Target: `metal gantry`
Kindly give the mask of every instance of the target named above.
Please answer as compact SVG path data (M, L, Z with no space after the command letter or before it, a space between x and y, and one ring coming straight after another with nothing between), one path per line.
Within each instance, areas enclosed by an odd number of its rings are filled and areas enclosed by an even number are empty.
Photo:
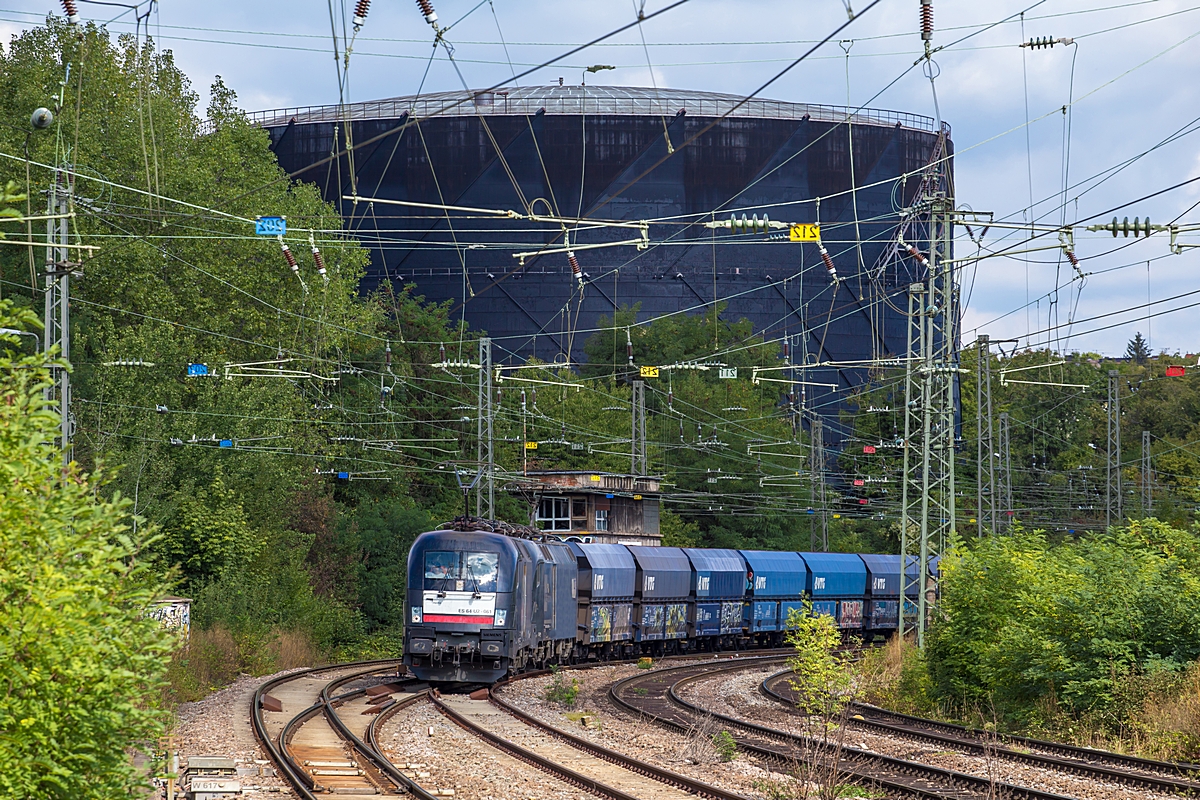
M976 392L977 454L977 535L997 534L996 499L996 473L993 416L990 368L990 338L986 335L979 335L977 342L978 360L976 376L977 380Z
M649 475L649 470L646 443L646 426L644 380L634 380L631 407L631 474L636 475Z
M828 523L826 491L826 460L824 446L823 421L821 417L815 414L810 419L810 472L812 483L812 498L815 514L819 517L821 532L820 536L821 552L827 552L829 548L828 537ZM810 544L815 551L816 548L815 535L810 532Z
M70 342L70 276L72 268L69 258L69 239L68 218L73 187L73 174L59 168L49 193L45 271L44 350L48 353L57 348L57 358L68 363L71 355ZM73 459L71 440L73 429L70 374L65 366L54 366L52 370L52 382L45 391L47 406L57 405L61 415L59 444L65 468Z
M495 520L494 444L494 419L492 357L492 343L490 338L484 337L479 340L479 366L477 404L477 467L481 475L476 493L476 515ZM486 495L486 506L483 504Z
M1106 527L1120 523L1122 519L1121 441L1120 422L1119 374L1118 370L1108 370L1107 426L1106 467Z
M903 634L915 632L918 646L924 646L925 632L933 614L937 597L937 577L929 562L940 555L955 535L955 403L958 372L957 351L958 327L957 297L952 256L953 201L942 193L929 200L930 253L926 259L910 246L909 251L925 269L925 282L909 285L909 344L905 386L904 480L901 507L902 598L917 596L916 612L900 603L900 629Z

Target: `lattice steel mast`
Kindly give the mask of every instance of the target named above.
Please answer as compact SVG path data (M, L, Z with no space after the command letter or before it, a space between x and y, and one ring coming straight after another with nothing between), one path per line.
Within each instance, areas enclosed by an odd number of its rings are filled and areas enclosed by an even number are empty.
M494 474L494 420L492 358L492 343L490 338L482 337L479 343L479 366L477 405L477 467L481 474L476 495L476 515L490 519L495 519ZM486 495L486 508L483 504Z
M900 625L902 633L914 632L921 647L937 598L936 574L930 568L930 559L940 556L955 531L955 400L958 369L957 356L958 317L952 255L953 200L941 193L932 197L929 204L930 253L927 259L911 244L904 247L925 270L925 282L909 285L909 348L906 374L904 464L904 484L902 492L901 549L904 565L902 599L914 594L918 597L915 614L901 602ZM909 566L915 562L916 568L910 576Z
M1109 370L1108 376L1106 471L1106 527L1120 523L1122 519L1121 440L1120 426L1119 371Z
M990 370L990 336L980 335L977 341L978 358L976 395L977 449L977 535L981 537L986 533L994 535L997 531L996 504L996 477L993 416Z

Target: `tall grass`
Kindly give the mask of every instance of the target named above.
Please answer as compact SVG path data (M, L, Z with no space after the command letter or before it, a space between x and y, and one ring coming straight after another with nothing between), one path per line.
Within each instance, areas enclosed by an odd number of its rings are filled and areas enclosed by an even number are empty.
M236 680L241 675L262 675L293 668L319 665L326 660L307 634L298 631L274 630L266 637L248 633L236 634L228 628L220 625L205 629L193 628L189 643L174 654L168 670L168 686L163 700L170 706L197 700Z

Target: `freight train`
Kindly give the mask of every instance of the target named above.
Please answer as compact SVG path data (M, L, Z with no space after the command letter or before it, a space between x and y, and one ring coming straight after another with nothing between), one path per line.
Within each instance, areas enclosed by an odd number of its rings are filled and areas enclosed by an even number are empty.
M844 633L870 640L896 632L902 584L900 556L636 546L566 542L535 533L514 536L482 530L439 530L420 534L409 551L404 662L417 678L440 683L491 683L512 672L554 664L678 653L730 650L783 644L788 614L810 600L814 613L832 616ZM906 613L915 612L918 563L910 559Z

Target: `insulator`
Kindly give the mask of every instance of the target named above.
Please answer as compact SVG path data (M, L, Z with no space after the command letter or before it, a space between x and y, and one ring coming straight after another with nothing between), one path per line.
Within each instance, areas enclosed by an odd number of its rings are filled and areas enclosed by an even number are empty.
M628 362L631 366L633 363L633 351L630 333L628 328L627 330L627 356Z
M673 411L673 389L669 389L668 394L668 405L669 409Z
M293 273L299 275L299 267L296 259L285 242L281 242L281 249L285 259Z
M1079 260L1072 250L1068 249L1063 250L1069 261L1074 268L1078 270L1079 268Z
M536 391L537 393L536 387L531 389L531 398L533 407L536 408L537 404Z
M934 23L932 0L921 0L920 7L921 39L924 41L931 41L933 37Z
M928 259L912 245L906 245L905 248L908 254L918 261L919 264L924 267L928 267L929 265Z
M526 392L523 388L521 391L521 404L523 411L526 407L527 403L527 397Z
M358 0L355 9L353 21L355 31L359 30L365 22L369 9L371 0Z
M316 245L312 243L311 248L314 261L316 265L318 274L327 282L328 280L326 266L322 255Z
M439 361L445 364L446 358L446 352L445 348L444 343L439 343Z
M969 237L972 241L976 241L973 229L967 223L963 223Z
M67 17L68 23L75 26L80 20L77 6L75 0L61 0L64 11Z
M681 418L679 422L680 434L680 440L682 444L685 441L684 424Z
M1071 38L1039 37L1041 38L1031 38L1028 42L1024 42L1019 46L1034 49L1052 48L1056 44L1060 43L1066 45L1072 44L1074 40Z
M436 23L438 18L430 0L416 0L416 2L427 22L432 25Z
M836 269L831 257L822 243L818 242L819 251L823 261L832 279L835 283L839 281Z
M784 338L782 341L782 352L784 360L787 361L790 356L790 342L788 338Z
M389 342L386 346L385 351L385 368L390 370L392 361L392 350Z
M1101 228L1109 230L1113 233L1114 239L1120 232L1127 238L1131 231L1136 238L1142 234L1149 236L1151 232L1151 224L1149 216L1143 221L1136 217L1131 224L1127 216L1123 221L1119 221L1115 216L1111 223Z
M567 253L568 260L572 270L573 275L581 286L583 285L583 275L581 267L576 257L571 251Z

